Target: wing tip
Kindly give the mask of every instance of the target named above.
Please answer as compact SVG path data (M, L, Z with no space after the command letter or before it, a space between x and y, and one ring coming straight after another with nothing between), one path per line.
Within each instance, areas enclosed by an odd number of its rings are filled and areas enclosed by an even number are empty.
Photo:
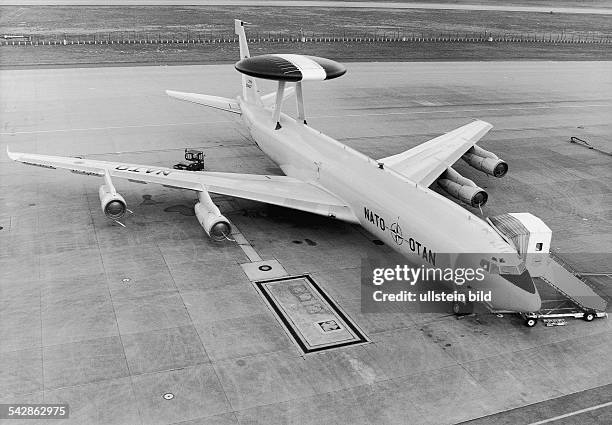
M175 99L183 100L183 96L188 93L181 92L173 90L165 90L166 95L172 98L177 98Z
M17 161L19 156L15 153L11 152L8 145L7 144L6 151L7 155L11 160L16 161Z
M477 124L481 125L489 130L494 126L490 123L486 121L479 119L477 119L473 122L475 123L479 123Z
M193 95L193 93L183 92L172 90L165 90L166 95L170 97L175 99L187 101L192 101L188 99L186 99L187 96L192 95Z

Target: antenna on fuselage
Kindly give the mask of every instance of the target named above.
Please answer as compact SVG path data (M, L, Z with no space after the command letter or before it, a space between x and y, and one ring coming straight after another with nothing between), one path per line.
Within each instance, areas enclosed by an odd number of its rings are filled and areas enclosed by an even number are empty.
M235 64L235 68L243 74L258 78L278 81L275 104L272 119L276 130L281 129L280 116L285 88L287 82L296 82L296 100L298 112L297 120L306 125L302 86L302 81L322 81L340 77L346 73L346 68L339 63L329 59L312 56L289 54L267 54L259 56L244 58Z

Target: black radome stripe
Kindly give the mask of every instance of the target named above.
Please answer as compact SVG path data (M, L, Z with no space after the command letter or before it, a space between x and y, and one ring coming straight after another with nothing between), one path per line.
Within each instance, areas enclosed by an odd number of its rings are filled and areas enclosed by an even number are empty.
M289 61L274 55L268 54L244 59L235 64L235 68L242 73L257 78L267 79L281 81L297 82L302 80L302 73L294 64Z
M303 76L300 70L290 61L278 56L270 54L267 54L243 59L235 64L235 68L242 73L253 77L278 81L298 82L302 80ZM345 66L335 61L325 58L304 55L304 57L315 62L322 67L326 75L325 80L336 78L345 74L347 70Z

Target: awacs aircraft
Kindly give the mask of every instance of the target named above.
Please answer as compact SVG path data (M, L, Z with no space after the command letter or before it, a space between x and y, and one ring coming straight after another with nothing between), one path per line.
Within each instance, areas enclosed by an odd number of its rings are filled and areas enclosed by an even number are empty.
M359 224L407 258L412 263L451 268L457 260L441 253L490 253L480 261L490 271L477 289L493 288L496 295L490 306L497 310L532 312L540 309L540 297L515 248L487 222L427 187L436 182L451 195L473 206L483 205L487 199L486 192L450 167L461 158L474 168L500 178L508 171L507 164L492 153L477 146L476 142L493 127L484 121L475 121L397 155L375 160L352 149L308 126L304 114L302 82L329 80L343 75L347 70L341 64L325 58L288 54L272 54L250 57L243 21L235 20L235 31L239 38L241 60L234 66L242 75L242 95L234 99L199 94L168 91L168 96L240 115L253 140L284 172L286 176L277 176L178 170L162 167L12 152L7 153L15 161L53 169L60 168L105 179L99 190L102 211L111 219L119 220L127 210L126 202L113 186L112 177L197 191L199 200L194 209L198 220L208 235L217 241L226 238L231 232L230 222L220 212L208 192L243 198L291 208ZM260 97L255 78L279 81L276 93ZM298 115L295 119L281 112L282 103L293 91L297 99ZM286 86L295 83L295 89Z

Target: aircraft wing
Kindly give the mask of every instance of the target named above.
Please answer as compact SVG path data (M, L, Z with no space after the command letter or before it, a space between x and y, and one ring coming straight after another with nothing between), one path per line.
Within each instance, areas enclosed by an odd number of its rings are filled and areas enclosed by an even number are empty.
M318 186L287 176L258 175L217 172L199 172L178 170L162 167L130 164L128 163L91 160L74 157L64 157L12 152L7 149L7 154L12 160L35 166L52 169L65 169L75 173L102 177L107 173L112 177L122 178L141 183L155 183L170 187L200 191L206 190L210 192L273 204L327 216L332 215L340 219L352 221L353 214L345 202Z
M485 135L493 127L489 123L478 120L458 128L399 154L380 159L379 162L412 180L424 186L429 186L449 167L453 164Z

